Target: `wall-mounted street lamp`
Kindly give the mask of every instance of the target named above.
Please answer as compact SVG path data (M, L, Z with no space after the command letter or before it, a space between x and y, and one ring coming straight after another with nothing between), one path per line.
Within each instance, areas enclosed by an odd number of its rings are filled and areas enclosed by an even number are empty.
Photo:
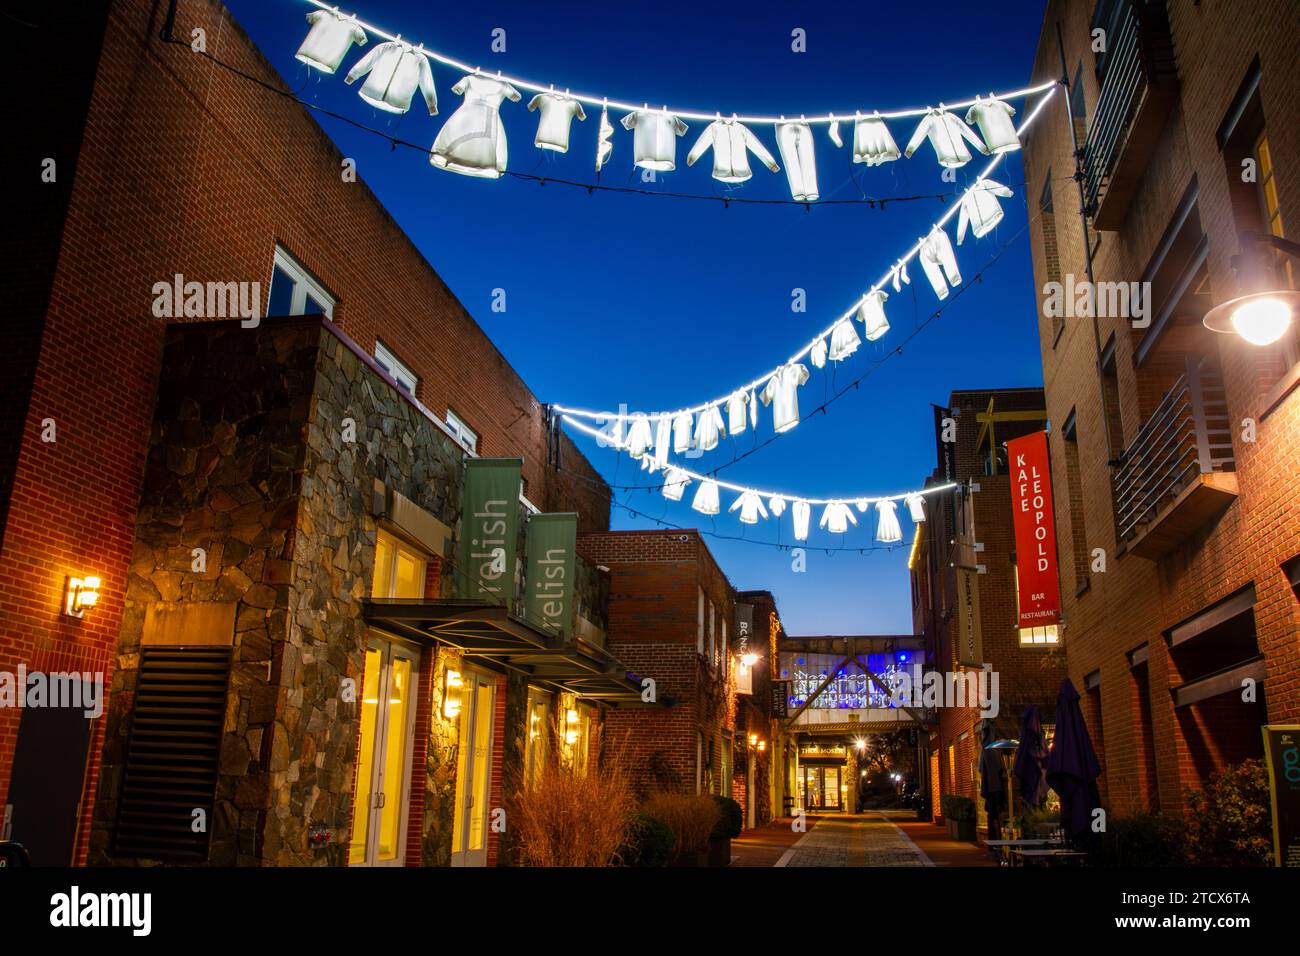
M84 578L74 577L69 577L65 597L65 614L75 618L83 618L87 610L97 605L101 581L99 577L88 576Z
M748 741L750 746L756 746L758 742L758 738L756 734L749 734Z
M760 753L766 751L767 744L767 740L760 740L757 744L757 749Z
M1255 346L1269 346L1280 340L1290 328L1295 310L1300 304L1300 293L1293 290L1278 288L1277 278L1264 247L1271 247L1300 260L1300 244L1272 235L1244 232L1240 236L1242 252L1231 260L1237 275L1239 296L1214 307L1204 316L1203 325L1214 332L1235 334Z
M447 719L454 719L458 717L462 706L462 698L461 689L463 685L463 679L460 671L448 669L445 676L443 713Z

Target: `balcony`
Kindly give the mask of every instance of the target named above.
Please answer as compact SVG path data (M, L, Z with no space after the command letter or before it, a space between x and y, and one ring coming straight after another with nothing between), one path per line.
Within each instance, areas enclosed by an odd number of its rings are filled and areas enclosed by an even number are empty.
M1120 0L1099 3L1092 27L1105 30L1108 41L1106 52L1099 58L1100 91L1082 154L1086 207L1097 230L1119 229L1178 95L1178 79L1164 0Z
M1162 558L1227 508L1238 494L1228 410L1220 371L1210 358L1188 358L1185 373L1177 379L1124 454L1114 481L1117 524L1120 536L1130 552L1154 561Z

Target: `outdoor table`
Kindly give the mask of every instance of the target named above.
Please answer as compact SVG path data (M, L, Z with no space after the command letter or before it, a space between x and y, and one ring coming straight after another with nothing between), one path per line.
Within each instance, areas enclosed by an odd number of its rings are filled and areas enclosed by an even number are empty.
M984 840L984 845L996 851L999 861L1002 865L1012 865L1011 853L1019 848L1038 848L1052 846L1058 841L1042 838L1032 838L1030 839L1006 839Z
M1087 853L1079 851L1060 848L1056 849L1015 848L1013 852L1023 860L1027 859L1032 862L1041 862L1047 865L1052 865L1059 862L1077 862L1087 857Z

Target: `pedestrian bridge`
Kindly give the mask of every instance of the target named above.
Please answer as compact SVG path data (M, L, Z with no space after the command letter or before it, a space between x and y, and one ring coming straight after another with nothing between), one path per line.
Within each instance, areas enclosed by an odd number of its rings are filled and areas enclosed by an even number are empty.
M779 665L777 679L783 683L772 692L785 698L784 728L788 732L834 736L885 732L935 723L934 710L897 702L891 692L899 678L924 660L923 639L915 635L897 636L879 635L844 637L785 637L778 643Z

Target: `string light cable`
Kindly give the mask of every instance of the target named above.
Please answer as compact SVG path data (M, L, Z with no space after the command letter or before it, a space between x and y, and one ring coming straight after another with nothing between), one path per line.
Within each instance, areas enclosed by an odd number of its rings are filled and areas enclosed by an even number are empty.
M685 120L711 122L721 117L747 125L778 125L794 121L817 124L852 121L862 117L897 119L924 116L933 110L930 106L887 111L854 111L820 112L808 115L754 116L671 108L665 105L661 111ZM490 76L523 90L538 93L558 93L556 84L544 84L496 71L484 71L480 66L468 64L411 40L389 32L353 15L344 15L368 33L388 41L405 43L414 51L433 61L460 71L465 74ZM563 93L569 98L593 106L631 112L643 111L650 108L648 103L637 104L570 90L566 88ZM998 100L1018 99L1046 91L1059 83L1056 79L1029 87L995 95ZM941 109L958 110L974 106L981 99L977 97L951 103L940 103ZM333 13L339 13L338 6L319 0L304 0L308 5Z
M853 494L836 497L810 497L782 491L765 490L724 480L709 474L694 471L669 461L664 470L678 473L694 481L711 481L720 488L744 494L753 493L765 498L779 498L789 502L800 501L815 506L863 502L874 505L880 502L899 502L909 498L926 496L953 489L958 486L951 482L918 490L888 495L871 495ZM620 451L627 451L627 445L622 442L615 442L604 432L570 416L561 416L564 422L579 431L615 445Z
M903 353L904 346L917 336L965 293L983 280L984 276L1029 229L1030 225L1040 217L1036 214L1010 238L1004 242L974 275L913 328L898 344L859 375L838 388L821 403L807 411L802 420L808 420L820 413L825 414L831 405L858 387L891 359ZM707 474L711 477L751 456L779 439L783 433L774 433L737 454L730 460L713 467ZM662 484L621 485L605 481L607 488L618 490L651 492L662 488ZM610 444L610 437L607 431L597 430L600 442ZM591 433L589 426L585 431Z
M775 367L768 370L748 383L731 389L719 397L688 407L650 412L599 411L558 404L552 405L555 411L570 418L581 418L590 421L615 422L622 423L641 416L652 419L699 413L726 403L732 395L761 387L771 379L779 370L802 360L842 322L848 319L875 293L881 291L895 274L917 256L931 234L943 228L959 210L967 195L988 178L1005 154L997 154L987 165L977 179L927 232L925 237L918 240L896 264L849 307L813 337L797 352ZM1028 129L1057 91L1053 86L1038 102L1016 132L1021 134Z

